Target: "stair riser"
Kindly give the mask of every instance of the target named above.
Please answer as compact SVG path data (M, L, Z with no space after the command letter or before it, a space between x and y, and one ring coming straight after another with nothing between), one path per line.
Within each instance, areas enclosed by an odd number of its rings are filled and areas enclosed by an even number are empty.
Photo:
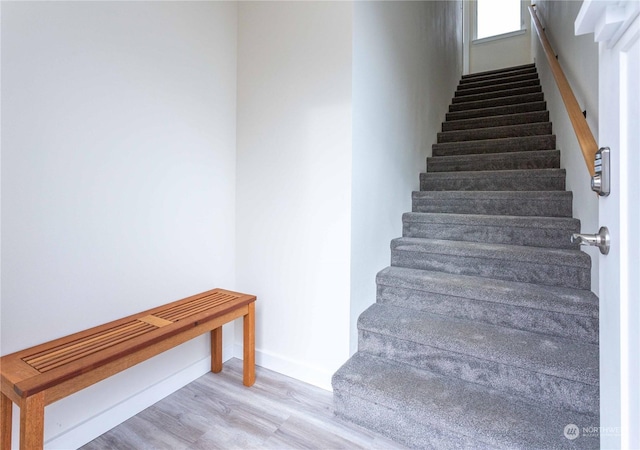
M492 301L485 301L426 291L378 284L377 289L377 302L386 305L412 309L466 320L471 320L484 323L554 336L575 339L594 344L598 344L599 334L599 325L598 318L563 313L514 305L497 303Z
M449 177L435 177L432 175L440 175L435 173L420 173L420 191L468 191L560 191L565 190L565 177L560 175L556 176L541 176L541 175L529 177L526 174L527 171L522 171L525 173L519 176L511 175L502 177L497 175L488 175L485 177L472 177L460 172L459 178L453 174ZM476 173L485 173L483 172L473 172Z
M499 126L488 128L484 128L468 130L462 130L438 133L437 138L437 143L442 143L468 141L475 141L489 139L493 139L547 135L552 135L552 124L548 122L543 122L539 123L506 126Z
M432 198L412 198L412 212L444 213L522 216L572 217L572 201L571 197L556 199L552 202L541 200L514 199L510 200L504 199L460 199L444 198L440 199Z
M519 261L511 259L502 259L475 257L413 251L396 248L391 251L391 265L394 266L464 275L477 276L493 279L581 289L590 289L590 269L581 267L561 265L553 265L533 262Z
M517 152L547 150L555 150L556 146L556 142L555 135L544 135L542 136L516 137L459 142L454 142L433 144L432 149L432 153L434 157L441 156L449 156L479 154Z
M527 102L513 105L509 105L486 108L482 108L474 110L451 112L446 113L446 121L452 121L476 118L483 118L500 115L504 115L529 112L544 111L546 110L546 102L541 101L539 102Z
M437 224L429 223L419 223L403 222L403 237L409 237L444 240L453 240L471 242L517 245L544 248L569 249L577 250L578 246L570 242L572 232L579 232L579 230L547 229L481 225L481 226L441 223Z
M527 86L525 87L515 88L492 91L482 93L463 95L455 97L452 100L453 105L467 102L491 99L504 97L542 92L541 86Z
M373 355L433 372L440 375L459 378L466 381L489 387L506 394L525 398L532 402L542 402L553 407L564 408L583 413L595 411L599 409L599 387L590 385L495 362L477 358L467 355L440 349L399 338L389 334L382 334L359 329L359 338L358 351L369 353Z
M480 80L465 80L460 82L457 89L461 91L467 89L477 88L499 84L503 84L520 81L530 80L534 80L538 79L537 73L533 72L532 73L516 74L510 74L503 76L488 79Z
M465 89L455 92L454 96L455 98L462 97L469 95L481 94L481 93L520 88L534 86L539 86L540 84L539 80L528 80L517 82L502 84L472 89Z
M531 112L510 115L494 116L485 118L481 118L461 120L456 120L442 123L442 132L456 131L496 127L503 126L526 124L544 122L549 122L549 111L535 111Z
M544 96L543 93L534 93L532 94L527 94L496 98L494 99L482 100L457 104L451 104L449 107L449 112L459 112L469 110L474 110L499 106L513 105L530 102L539 102L544 100Z

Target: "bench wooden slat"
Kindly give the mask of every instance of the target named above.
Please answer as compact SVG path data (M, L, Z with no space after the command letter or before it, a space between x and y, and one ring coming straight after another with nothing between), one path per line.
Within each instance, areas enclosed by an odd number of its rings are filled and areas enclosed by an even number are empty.
M78 347L66 352L59 352L35 363L29 359L23 359L26 363L30 365L40 372L43 373L77 360L80 360L90 355L143 335L157 328L152 325L145 324L129 330L116 336L111 336L107 339L100 341L95 341L86 346Z
M242 383L250 387L255 381L255 296L219 289L215 289L162 306L23 350L0 358L0 420L0 450L8 450L11 445L11 430L12 402L18 404L21 413L20 444L22 450L42 447L43 439L44 410L45 406L207 332L211 334L211 369L218 373L222 367L222 325L243 316L245 372Z
M256 301L254 296L217 289L146 311L56 340L49 343L37 346L2 357L3 365L6 360L17 359L41 372L37 375L13 382L17 393L22 397L27 397L63 381L72 378L116 359L121 358L142 348L181 332L188 328L238 307ZM152 315L171 322L163 315L179 310L179 316L169 325L159 327L137 320ZM124 335L110 342L104 338L116 336L124 330L129 331L132 323L134 329L141 325L146 328L137 331L130 335ZM64 354L69 357L65 362L47 358ZM84 353L74 355L73 351L82 348ZM98 342L98 347L82 346ZM31 360L35 358L44 358L45 364L41 365L42 359Z
M125 324L116 326L114 328L79 339L75 343L71 342L38 352L30 356L21 358L26 361L27 359L29 364L38 364L41 360L50 358L58 354L67 353L78 347L84 347L89 345L94 342L109 338L110 336L119 335L137 327L136 321L132 321Z

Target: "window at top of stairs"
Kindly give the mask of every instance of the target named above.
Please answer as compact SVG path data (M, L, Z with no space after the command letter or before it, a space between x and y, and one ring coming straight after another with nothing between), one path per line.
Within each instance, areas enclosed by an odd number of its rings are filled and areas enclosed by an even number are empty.
M474 40L503 37L503 35L510 35L524 30L524 16L523 12L524 4L519 0L476 0L475 29Z

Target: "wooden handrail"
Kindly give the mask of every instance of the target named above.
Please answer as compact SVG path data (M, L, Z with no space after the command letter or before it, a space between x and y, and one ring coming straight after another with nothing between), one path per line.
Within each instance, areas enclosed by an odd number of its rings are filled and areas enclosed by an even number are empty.
M573 92L567 79L559 64L554 51L551 46L543 28L537 16L534 4L528 7L532 19L532 23L537 33L543 48L547 60L549 64L564 103L582 152L588 171L592 177L594 174L594 161L598 146Z

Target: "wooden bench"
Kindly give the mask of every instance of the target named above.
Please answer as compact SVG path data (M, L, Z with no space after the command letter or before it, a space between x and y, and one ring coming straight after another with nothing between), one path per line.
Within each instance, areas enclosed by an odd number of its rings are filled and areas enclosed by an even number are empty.
M43 447L44 413L45 406L202 334L210 331L211 345L211 371L216 373L222 371L222 325L243 316L244 342L243 385L252 386L255 380L255 296L219 289L215 289L190 297L21 351L0 358L1 391L0 400L0 449L5 450L11 449L12 413L12 402L20 406L20 449L35 449Z

